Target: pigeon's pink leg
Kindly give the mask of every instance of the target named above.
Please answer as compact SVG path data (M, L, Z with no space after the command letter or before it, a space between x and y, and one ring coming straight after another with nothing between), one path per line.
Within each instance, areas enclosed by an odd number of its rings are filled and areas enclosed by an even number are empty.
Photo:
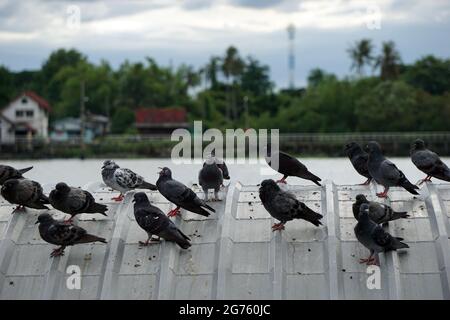
M360 259L360 264L365 263L368 265L370 265L370 263L372 263L375 259L372 255L370 256L369 257L364 259Z
M428 177L424 177L426 178L420 180L418 183L418 185L422 185L424 183L430 181L431 183L431 180L432 176L428 175L426 176Z
M74 216L71 216L69 219L64 221L64 224L69 225L70 225L74 222L73 221Z
M18 205L12 212L11 214L13 214L19 211L21 211L25 210L25 206L21 205Z
M280 231L285 229L284 224L285 223L277 223L279 224L274 224L272 227L272 231L280 230Z
M180 207L176 207L176 208L170 211L169 212L167 215L169 217L173 217L179 214L180 214Z
M387 195L389 188L385 187L384 191L381 193L377 193L376 195L381 198L387 198Z
M365 182L360 185L369 185L371 181L371 178L368 178Z
M279 180L275 181L278 183L282 183L287 184L287 182L285 181L287 177L288 176L283 176L283 178Z
M124 195L121 193L119 196L111 198L111 200L113 200L119 202L123 200L124 199Z
M150 236L149 236L147 240L145 242L141 241L139 241L139 246L144 247L142 246L147 246L154 243L159 243L160 241L160 239L155 239Z
M64 255L64 251L65 247L63 246L62 246L58 248L53 250L51 254L50 255L51 257L55 257L62 256Z

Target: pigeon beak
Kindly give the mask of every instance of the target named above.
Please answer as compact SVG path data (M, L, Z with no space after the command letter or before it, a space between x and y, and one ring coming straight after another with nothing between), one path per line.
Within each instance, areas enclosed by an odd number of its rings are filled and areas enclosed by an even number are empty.
M262 184L258 184L255 186L260 186Z
M35 224L38 224L39 222L40 221L36 221Z

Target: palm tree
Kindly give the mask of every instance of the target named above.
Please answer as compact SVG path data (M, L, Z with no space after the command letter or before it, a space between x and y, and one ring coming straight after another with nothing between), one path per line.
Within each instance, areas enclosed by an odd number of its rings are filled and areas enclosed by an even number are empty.
M362 40L355 42L354 46L350 47L347 51L349 54L352 61L351 70L356 69L357 74L361 77L364 73L364 66L372 64L373 57L372 55L373 47L372 43L370 39L362 39Z
M245 63L240 57L238 51L235 47L231 46L227 48L224 58L222 60L222 67L221 65L222 72L225 77L227 81L227 116L230 120L230 109L232 110L234 119L237 117L236 102L236 92L235 84L237 79L241 76L244 69ZM232 92L230 92L230 87L232 88Z
M388 80L397 78L399 74L399 66L401 62L401 58L399 53L395 47L395 44L392 40L387 42L383 42L382 48L382 52L377 58L374 65L374 69L380 67L380 76L382 80Z
M210 82L210 88L213 89L217 88L218 81L217 78L217 74L219 70L220 57L214 56L212 57L211 57L209 62L205 67L204 69L205 75L206 80Z

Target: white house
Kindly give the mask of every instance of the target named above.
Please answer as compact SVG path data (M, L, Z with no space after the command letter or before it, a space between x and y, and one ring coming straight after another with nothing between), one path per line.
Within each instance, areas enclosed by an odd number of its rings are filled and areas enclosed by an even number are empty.
M9 103L7 106L0 110L0 143L5 144L11 144L15 143L16 139L20 138L41 137L45 139L48 138L48 119L51 108L48 102L43 98L31 91L25 91Z

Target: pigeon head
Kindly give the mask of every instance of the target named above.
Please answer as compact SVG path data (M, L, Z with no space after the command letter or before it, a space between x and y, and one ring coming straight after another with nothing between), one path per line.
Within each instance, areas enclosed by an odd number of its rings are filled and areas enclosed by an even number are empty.
M46 223L50 223L54 221L54 220L50 214L46 213L39 214L37 222L35 224L41 223L45 224Z
M134 196L133 202L138 203L148 203L149 201L148 197L147 196L144 192L137 192L139 193L135 193Z
M348 155L350 155L358 151L361 151L362 149L358 143L354 142L350 142L345 145L344 150L347 154Z
M56 190L62 193L68 193L70 191L70 187L65 183L63 182L58 183L55 187L56 189Z
M378 142L374 141L370 141L367 145L366 147L367 151L371 154L382 154L381 147Z
M112 160L105 160L103 163L102 169L114 169L120 167Z
M216 159L215 156L213 156L212 154L206 158L205 162L207 165L211 165L216 163Z
M279 191L280 189L280 188L274 180L270 179L265 179L267 180L263 180L260 185L260 191L270 192L275 191Z
M424 141L420 139L417 139L413 142L412 147L413 149L417 150L421 150L425 149L425 143Z
M368 203L368 201L366 197L364 197L366 196L362 194L358 194L356 197L356 203L359 204Z
M172 174L171 170L167 167L161 168L161 171L159 173L160 177L163 177L172 178Z
M360 207L360 211L359 215L360 219L368 218L369 204L365 203L363 203Z

